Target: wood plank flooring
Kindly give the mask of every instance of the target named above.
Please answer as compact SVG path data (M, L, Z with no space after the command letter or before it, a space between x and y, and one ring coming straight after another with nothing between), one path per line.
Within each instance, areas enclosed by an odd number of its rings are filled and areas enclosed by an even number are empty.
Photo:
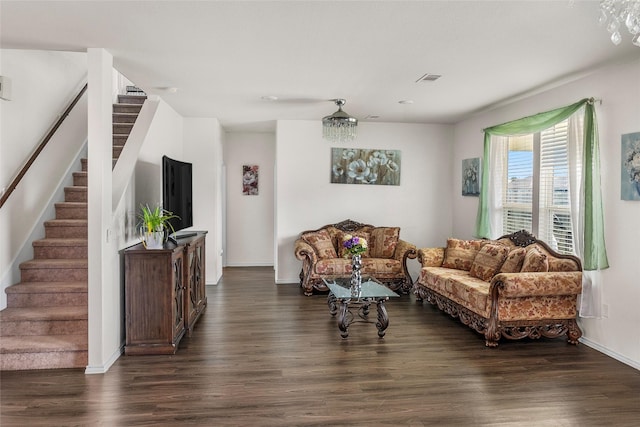
M15 426L423 426L440 425L467 426L640 426L640 372L585 346L570 346L564 339L510 342L502 341L498 349L485 348L483 337L427 304L418 303L409 295L386 304L391 322L384 339L379 339L374 324L352 324L349 339L340 338L335 318L329 316L325 294L305 298L297 285L274 285L271 267L226 268L220 285L207 287L209 305L190 338L184 338L176 356L122 356L105 375L86 375L80 370L1 372L1 426Z

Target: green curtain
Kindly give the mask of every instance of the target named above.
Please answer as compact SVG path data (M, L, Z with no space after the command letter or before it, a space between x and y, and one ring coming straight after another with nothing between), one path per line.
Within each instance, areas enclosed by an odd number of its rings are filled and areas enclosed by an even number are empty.
M608 263L604 238L603 210L600 183L600 167L597 125L593 98L585 98L571 105L484 129L484 142L483 165L481 179L481 187L476 225L476 236L490 238L489 208L488 204L489 182L490 144L492 135L506 136L536 133L544 130L566 119L585 106L584 131L584 198L585 202L584 213L584 250L583 269L588 270L596 270L608 268Z

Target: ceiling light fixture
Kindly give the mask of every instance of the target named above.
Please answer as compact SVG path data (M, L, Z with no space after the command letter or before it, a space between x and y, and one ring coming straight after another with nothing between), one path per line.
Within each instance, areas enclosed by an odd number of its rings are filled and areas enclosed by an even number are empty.
M347 102L343 99L332 99L338 107L338 111L322 119L323 131L323 138L333 142L346 142L354 140L357 135L357 130L358 120L342 110L342 108Z
M622 39L620 28L624 25L632 36L632 43L636 46L640 47L640 0L602 0L600 3L600 11L599 24L604 25L608 22L606 26L607 30L611 35L610 38L613 44L618 45L621 43Z

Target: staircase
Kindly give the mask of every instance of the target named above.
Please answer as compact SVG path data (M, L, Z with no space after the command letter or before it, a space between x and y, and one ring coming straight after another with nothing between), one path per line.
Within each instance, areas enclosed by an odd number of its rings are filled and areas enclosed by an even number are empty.
M73 186L65 188L65 201L55 204L56 218L44 222L45 238L33 242L34 259L20 264L21 282L7 288L7 308L0 312L0 370L52 369L59 368L85 368L88 361L88 310L87 293L88 285L87 224L87 159L81 159L81 171L73 172ZM113 105L113 167L120 155L146 97L119 95L119 103Z

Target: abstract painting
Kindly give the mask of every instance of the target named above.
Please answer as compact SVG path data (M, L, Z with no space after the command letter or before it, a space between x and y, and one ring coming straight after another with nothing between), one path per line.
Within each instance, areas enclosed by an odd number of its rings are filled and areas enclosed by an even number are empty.
M480 158L471 158L462 160L462 196L479 196L480 192Z
M621 200L640 200L640 132L625 134L621 136Z

